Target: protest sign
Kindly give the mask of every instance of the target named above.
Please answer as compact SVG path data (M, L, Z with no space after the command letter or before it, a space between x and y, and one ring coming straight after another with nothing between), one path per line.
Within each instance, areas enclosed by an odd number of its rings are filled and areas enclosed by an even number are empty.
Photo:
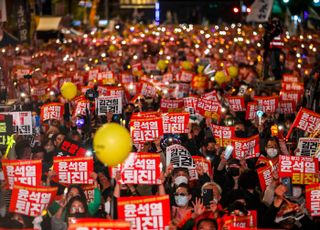
M177 134L182 133L186 133L188 132L189 116L190 116L189 113L183 112L181 113L166 113L162 115L163 128L163 132L164 134L168 133Z
M314 217L316 217L320 216L320 185L319 183L317 184L313 184L307 185L305 190L306 198L306 207L309 212L310 215Z

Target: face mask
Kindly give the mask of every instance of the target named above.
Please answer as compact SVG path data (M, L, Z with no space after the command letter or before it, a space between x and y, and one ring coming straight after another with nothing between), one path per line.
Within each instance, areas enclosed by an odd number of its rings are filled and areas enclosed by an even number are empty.
M177 186L183 183L188 184L188 178L184 176L179 176L175 178L175 183Z
M299 198L302 194L302 188L298 186L293 186L292 195L294 198Z
M108 214L110 214L110 210L111 206L110 201L106 201L105 204L105 212Z
M271 158L273 158L277 156L278 152L278 150L274 148L268 148L267 151L267 155Z
M241 175L240 174L240 169L238 168L232 167L228 169L229 174L234 177L237 176Z
M76 212L78 213L70 214L69 217L73 217L78 219L79 218L85 218L86 217L86 213L80 213Z
M186 196L175 196L175 200L176 204L180 207L183 207L187 205L188 203L188 197Z

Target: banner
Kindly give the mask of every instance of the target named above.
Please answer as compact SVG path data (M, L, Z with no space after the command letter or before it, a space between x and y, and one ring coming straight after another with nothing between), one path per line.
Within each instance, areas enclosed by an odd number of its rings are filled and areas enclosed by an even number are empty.
M294 101L296 105L300 104L301 101L303 96L303 93L299 91L289 91L281 90L280 93L280 100L283 101Z
M125 162L118 166L113 168L112 172L113 176L115 172L119 170L121 174L121 178L120 183L123 184L159 184L160 173L162 169L161 161L160 158L160 154L148 153L144 153L140 152L138 153L130 153L129 157L125 161Z
M168 228L171 217L170 212L170 203L168 194L161 196L151 196L129 197L118 197L118 209L117 211L118 215L118 219L128 221L131 223L131 230L154 229L160 230L164 230Z
M122 98L119 96L102 96L104 97L99 97L95 99L97 111L99 116L102 115L106 115L106 113L110 112L113 114L121 114L122 112Z
M234 148L233 155L233 157L240 160L242 158L248 159L258 157L260 156L259 137L259 135L257 135L247 138L233 138L232 140L232 144Z
M279 113L282 114L294 114L296 111L296 105L294 101L280 101L279 104Z
M93 158L91 157L54 157L53 169L57 174L56 178L57 178L59 183L64 184L92 184L93 182L91 178L90 179L90 175L93 171Z
M87 111L90 112L90 101L85 99L81 99L83 100L78 100L76 103L76 104L73 114L74 117L81 115L81 116L85 116L87 115Z
M12 189L15 183L16 182L27 185L36 186L41 184L42 170L42 164L41 160L8 160L4 159L0 161L2 162L2 167L5 180L6 181L8 182L8 189Z
M257 113L256 115L258 108L258 104L255 100L255 102L248 102L246 112L246 118L244 119L248 120L252 120L256 118L257 117Z
M184 147L183 146L178 144L173 144L175 145L168 146L166 149L166 165L173 164L171 165L175 168L180 167L189 168L194 167L194 163L191 156L190 152Z
M198 98L194 97L185 97L183 98L184 104L184 111L188 112L192 115L196 113L195 112L197 104Z
M281 84L282 90L287 91L298 91L302 93L304 92L304 83L300 83L296 82L292 83L286 82L282 82Z
M6 22L7 20L6 4L6 0L0 0L0 22Z
M263 192L265 191L267 186L269 186L272 182L273 178L272 171L273 171L272 166L268 165L267 166L259 168L257 170L258 175L260 184L261 191Z
M225 99L227 100L229 107L229 109L234 112L244 111L246 110L244 98L243 96L230 96Z
M184 104L184 100L182 99L173 100L167 99L163 99L162 97L160 104L160 108L161 112L181 112L183 110Z
M224 225L223 226L227 229L234 227L249 228L256 228L257 226L257 212L254 210L250 210L247 215L242 216L230 215L232 216L226 215L222 218L223 220Z
M64 105L61 103L50 103L46 104L41 107L41 111L40 116L42 121L51 120L51 119L58 120L62 120L63 118L64 109Z
M167 113L162 115L163 129L163 133L179 134L184 133L188 133L188 129L189 119L190 116L189 113L184 112L182 113Z
M211 161L202 156L192 156L192 161L193 159L194 165L195 167L190 169L189 167L189 172L190 180L195 180L199 178L197 172L196 173L196 168L199 164L203 169L205 174L206 172L211 179L213 176L213 172L212 168Z
M220 120L221 112L221 104L215 101L211 100L203 99L204 98L199 98L197 103L196 112L205 117L212 118L218 121Z
M258 110L260 110L267 114L271 114L277 112L278 104L279 97L277 96L254 96L254 101L257 101L258 105Z
M207 93L202 94L201 97L202 98L208 100L212 100L218 102L219 102L218 95L217 96L217 91L215 90L212 91Z
M9 212L11 212L25 215L35 217L42 215L42 211L46 209L53 200L57 192L58 187L33 186L17 184L13 188L10 203Z
M220 126L213 124L211 124L211 127L210 127L217 144L218 144L221 146L225 147L231 143L231 139L234 138L235 134L235 130L234 126Z
M271 13L273 5L273 0L255 0L251 6L250 5L251 11L247 16L246 19L247 22L267 22Z
M318 173L319 171L318 162L317 158L307 157L291 156L287 156L279 155L279 177L282 178L287 177L291 177L292 179L292 184L308 184L317 183L319 180L318 176L319 177Z
M12 115L0 115L0 147L2 148L6 148L12 138L14 138L13 135L13 122Z
M30 111L23 111L19 112L10 112L6 113L6 112L0 114L5 114L12 115L13 121L13 132L19 135L31 135L33 134L32 123L32 115Z
M160 117L156 117L152 118L140 119L135 119L130 121L130 133L134 143L145 143L143 142L153 141L159 138L163 135L163 131L162 120Z
M292 74L283 74L282 79L282 83L298 83L299 81L298 77Z
M306 206L307 210L308 210L310 215L314 217L316 216L319 217L320 215L320 183L316 184L307 185L305 190Z
M315 132L320 130L320 114L316 113L313 111L301 107L290 129L287 134L286 139L288 139L294 127L295 127L311 134Z
M62 152L63 153L59 155L62 156L67 156L78 157L82 157L86 156L86 154L88 150L81 144L77 142L67 138L65 138L61 144L60 149Z
M298 151L296 152L296 156L303 156L314 157L317 152L317 151L320 147L320 138L309 138L305 137L307 138L299 138L298 146L297 147Z
M77 218L74 223L70 224L70 225L67 230L130 230L130 223L125 221L115 220L110 220L99 218Z
M141 88L141 92L140 92L143 96L148 97L152 97L156 96L157 91L155 87L151 84L147 82L143 82Z
M21 43L22 42L28 42L29 38L30 21L31 21L29 16L30 14L27 0L17 0L19 1L15 2L16 15L15 17L17 21L18 33L19 34L18 37Z

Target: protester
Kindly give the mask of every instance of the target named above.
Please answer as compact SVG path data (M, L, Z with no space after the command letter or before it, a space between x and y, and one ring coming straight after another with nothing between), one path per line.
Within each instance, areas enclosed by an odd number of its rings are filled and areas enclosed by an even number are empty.
M285 32L283 38L284 46L281 51L282 66L273 66L268 70L271 80L264 79L263 27L239 24L207 26L185 25L132 25L120 23L114 29L78 35L66 34L64 39L50 41L40 47L25 46L5 47L1 52L5 58L10 86L18 96L19 103L9 111L3 110L0 117L1 182L0 213L0 228L26 228L62 230L79 224L83 227L105 221L129 221L132 229L223 229L239 226L249 228L320 229L319 193L320 121L318 97L319 68L315 68L320 40L319 34L308 31L295 37ZM113 149L114 153L106 158L95 146L95 137L103 125L119 124L109 137L101 138L104 150ZM107 160L119 160L127 143L131 150L121 163L108 164ZM130 142L123 135L111 145L108 140L116 137L119 129L131 134Z

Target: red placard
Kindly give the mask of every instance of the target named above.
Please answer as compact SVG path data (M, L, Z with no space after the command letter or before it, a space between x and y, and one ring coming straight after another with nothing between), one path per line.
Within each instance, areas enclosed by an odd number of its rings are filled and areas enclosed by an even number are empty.
M116 80L115 78L115 74L111 71L104 71L97 74L97 80L103 85L110 84L114 84Z
M309 133L312 133L320 129L320 114L316 113L313 111L301 107L286 137L287 139L289 138L293 128L295 127L300 129Z
M220 126L213 124L211 124L211 128L212 132L217 144L221 145L219 146L224 146L224 147L230 144L231 143L231 139L234 138L235 133L235 129L234 126Z
M87 114L87 110L90 111L90 101L88 100L79 100L76 102L76 106L75 109L73 113L73 116L79 116L77 115L86 116Z
M60 150L62 150L64 156L82 157L84 157L86 154L88 150L83 146L75 141L65 138L62 143L60 147Z
M164 230L169 224L171 218L170 213L170 203L168 194L161 196L152 196L130 197L118 197L118 218L127 221L131 222L131 230L146 229L151 229Z
M272 182L273 178L272 173L272 166L268 165L264 167L262 167L257 169L258 177L259 177L260 187L263 193L265 191L267 186L269 186Z
M257 226L257 214L255 210L250 210L247 215L243 216L239 216L231 215L232 216L227 215L223 217L224 227L224 228L229 229L233 227L250 228L256 228Z
M163 132L166 133L171 133L175 134L182 133L187 133L188 131L188 127L190 114L185 112L181 113L167 113L162 115L163 127Z
M99 94L99 96L119 96L123 98L124 98L124 89L123 87L111 86L98 86L97 90Z
M184 109L185 111L191 113L189 114L194 114L195 112L198 98L194 97L185 97L184 99L183 97L184 103Z
M181 71L180 73L176 75L176 81L181 82L191 82L194 75L192 72L185 71Z
M292 83L284 82L281 84L282 90L288 91L292 91L290 90L302 92L304 91L304 84L302 83Z
M297 83L299 81L297 76L295 76L291 74L283 74L282 81L283 82L293 83Z
M306 207L309 212L310 215L313 216L320 216L320 183L316 184L311 184L306 186Z
M148 97L152 97L156 96L157 89L150 83L146 82L143 82L141 87L141 91L140 93L144 96Z
M75 219L75 223L73 223L69 226L68 230L130 230L130 223L125 221L114 220L110 220L98 218L77 218L79 219Z
M282 114L292 114L296 112L296 105L294 101L280 101L279 104L279 113Z
M58 182L62 184L92 184L92 178L91 180L90 175L93 171L93 158L91 157L54 157L54 161L53 168L57 175Z
M247 138L233 138L232 140L232 144L234 148L233 155L233 157L240 160L240 158L241 160L244 156L246 160L247 159L258 157L259 157L260 153L259 144L259 135L257 135Z
M32 186L19 184L15 184L13 188L12 193L9 210L11 212L35 217L41 215L43 210L47 208L47 207L53 200L57 192L58 188L56 187Z
M192 156L193 161L195 165L195 166L199 165L203 167L204 171L204 173L207 173L212 179L213 175L213 172L211 164L211 162L210 160L205 158L206 157L198 156ZM196 178L197 180L198 176L197 173L195 169L191 169L195 171ZM190 174L190 168L189 170L189 174L191 175L193 174Z
M163 112L180 112L182 111L184 106L184 102L183 99L172 100L168 99L161 99L160 106L160 110Z
M229 109L232 111L236 112L240 111L244 111L246 110L244 98L243 96L230 96L226 98L228 102L229 106Z
M219 101L217 93L215 90L212 91L201 95L201 98L209 100L212 100L217 102Z
M221 104L215 101L211 100L203 99L204 98L199 98L198 100L196 109L199 114L205 117L213 118L214 119L218 121L220 120L221 112Z
M302 99L303 93L299 91L289 91L281 90L280 93L280 100L283 101L293 101L297 104L296 105L300 104L300 103Z
M150 118L134 119L130 121L130 132L134 143L142 143L150 141L153 141L157 139L163 135L163 130L162 121L161 117L153 117L155 118Z
M53 119L57 120L61 120L63 119L64 107L62 103L48 103L50 104L46 104L41 107L41 112L40 116L42 121L50 120Z
M14 183L18 182L21 184L36 186L41 184L42 168L42 164L41 160L9 160L3 159L2 162L2 167L4 175L5 181L9 182L8 183L8 188L12 190Z
M161 114L159 112L153 111L151 112L143 112L133 113L131 117L131 119L140 119L155 118L159 117Z
M277 96L256 96L255 95L254 100L258 102L258 109L263 111L263 112L268 114L277 112L278 104L279 97Z
M92 201L94 200L94 190L96 186L94 185L96 184L90 184L86 185L83 185L81 186L86 196L86 199L88 204Z
M123 73L120 74L120 82L123 84L130 83L134 81L133 78L133 76L131 74L123 72Z
M291 177L292 179L292 184L308 184L317 183L319 180L318 176L319 177L318 173L319 169L318 164L318 160L319 159L310 157L292 156L286 156L280 155L279 158L279 176L280 178L287 177Z
M159 179L162 165L161 164L160 155L152 153L153 154L140 152L138 153L130 153L129 157L118 167L112 170L113 174L117 170L119 170L121 174L121 179L119 182L122 184L158 184L160 183Z
M246 118L244 119L248 120L252 120L256 118L257 117L257 113L256 115L258 108L258 104L255 100L255 102L248 102L246 112Z

